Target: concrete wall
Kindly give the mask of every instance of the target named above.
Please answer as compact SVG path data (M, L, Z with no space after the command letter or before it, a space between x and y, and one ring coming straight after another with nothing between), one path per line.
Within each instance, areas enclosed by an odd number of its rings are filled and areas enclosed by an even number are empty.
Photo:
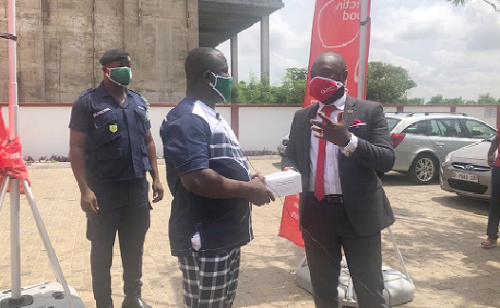
M228 106L218 106L217 110L221 116L225 118L227 122L239 131L239 140L244 150L268 150L275 151L282 138L289 133L290 126L294 113L301 107L276 107L272 106L260 107L243 106L232 109ZM20 132L24 156L31 156L36 159L42 156L49 156L53 154L67 156L69 151L69 131L68 126L71 108L70 104L65 104L60 107L45 107L21 106L19 113ZM496 128L498 111L500 111L500 106L463 106L456 108L456 112L464 112L469 115L485 121ZM159 135L159 128L166 114L172 109L173 105L162 105L154 104L149 114L152 125L151 130L157 146L157 152L159 156L163 156L162 144ZM426 109L417 108L419 112L425 111L430 112L436 109L443 112L442 108L430 107ZM8 107L2 107L2 113L6 122L8 118ZM391 106L387 108L386 112L393 112L396 107ZM232 124L232 115L237 115Z
M19 102L72 102L84 90L98 85L102 79L103 72L98 60L104 51L113 48L123 48L131 53L134 78L131 88L141 93L150 101L164 102L180 100L184 96L185 80L183 65L188 51L198 46L198 0L84 0L80 1L66 0L23 0L17 2L18 67ZM0 101L4 102L8 101L8 56L2 56L0 60ZM7 1L0 1L0 28L6 33L8 28ZM0 54L8 55L8 44L6 40L0 40Z

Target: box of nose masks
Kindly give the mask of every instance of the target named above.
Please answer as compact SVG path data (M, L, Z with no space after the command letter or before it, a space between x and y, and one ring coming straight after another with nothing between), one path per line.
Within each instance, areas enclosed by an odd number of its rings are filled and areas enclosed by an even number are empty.
M266 180L265 182L268 187L273 193L275 197L284 197L290 195L294 195L302 192L302 186L301 177L300 173L292 170L287 170L289 171L278 172L265 176Z

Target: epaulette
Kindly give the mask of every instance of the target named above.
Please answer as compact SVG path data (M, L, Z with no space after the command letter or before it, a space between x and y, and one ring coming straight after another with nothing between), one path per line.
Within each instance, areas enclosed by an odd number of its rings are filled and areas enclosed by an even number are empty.
M129 89L129 91L130 91L136 94L142 99L145 104L146 108L146 111L149 112L150 110L150 104L147 99L146 99L139 93Z
M78 97L81 98L82 98L89 93L93 92L97 89L95 88L90 88L92 89L88 89L81 93L82 94Z

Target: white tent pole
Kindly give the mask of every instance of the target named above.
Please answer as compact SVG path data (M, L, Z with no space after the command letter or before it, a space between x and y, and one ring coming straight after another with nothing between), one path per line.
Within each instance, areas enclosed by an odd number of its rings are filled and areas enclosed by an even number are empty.
M11 186L10 197L11 211L10 215L11 229L11 281L12 299L21 299L21 265L20 242L20 202L19 179L14 178L10 180ZM17 112L18 108L17 74L16 69L16 41L10 38L9 43L9 58L10 67L9 76L10 80L9 91L9 134L10 140L14 139L18 134ZM16 35L16 0L9 0L8 5L9 27L9 33L15 37Z
M366 61L367 39L367 30L368 14L368 10L369 0L361 0L360 25L360 37L359 60L359 64L358 89L357 98L362 99L364 98L366 83L365 74L366 76Z

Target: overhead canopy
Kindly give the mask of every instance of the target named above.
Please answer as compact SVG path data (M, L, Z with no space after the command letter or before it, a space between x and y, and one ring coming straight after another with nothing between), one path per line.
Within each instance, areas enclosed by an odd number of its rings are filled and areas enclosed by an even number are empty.
M236 34L250 27L254 24L261 21L261 18L269 15L275 11L284 7L282 0L199 0L199 42L201 47L215 47L220 44L229 39Z

